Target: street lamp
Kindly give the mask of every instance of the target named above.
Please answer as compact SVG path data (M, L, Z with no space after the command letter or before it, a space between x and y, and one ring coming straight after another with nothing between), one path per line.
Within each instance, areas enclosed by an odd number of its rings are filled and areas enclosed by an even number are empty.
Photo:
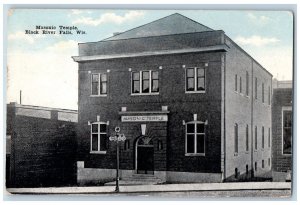
M116 185L115 192L119 192L119 141L125 141L126 139L125 135L118 132L120 132L120 127L115 127L115 134L114 136L110 136L109 139L111 141L115 141L117 146L116 159L117 159L116 164Z

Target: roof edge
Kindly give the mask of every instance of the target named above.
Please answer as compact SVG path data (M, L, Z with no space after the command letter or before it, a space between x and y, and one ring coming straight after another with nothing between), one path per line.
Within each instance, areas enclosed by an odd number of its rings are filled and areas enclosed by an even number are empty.
M108 39L115 37L128 32L142 27L150 24L161 20L172 16L174 15L178 15L185 18L190 20L204 27L213 31L214 30L210 28L192 19L181 14L176 12L177 13L174 13L164 17L158 19L145 24L141 25L125 31L124 32L120 32L119 34L106 38L100 41L109 41Z
M273 74L271 73L265 68L256 60L248 53L242 48L234 41L228 36L225 34L224 34L226 38L228 38L235 46L249 57L256 63L273 78Z
M151 38L155 38L165 36L169 36L182 35L189 34L204 33L215 32L226 33L222 30L211 30L213 31L209 31L195 32L181 33L175 34L171 34L163 35L155 36L139 37L132 38L122 39L118 39L114 40L106 41L101 40L101 41L90 42L78 43L78 45L87 44L100 43L105 42L122 41L134 39L138 39Z

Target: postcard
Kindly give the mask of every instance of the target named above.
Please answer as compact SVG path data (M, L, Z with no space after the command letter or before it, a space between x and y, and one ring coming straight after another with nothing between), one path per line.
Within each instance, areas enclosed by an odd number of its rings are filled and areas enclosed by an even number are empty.
M108 196L123 195L138 196L143 195L173 197L291 197L291 184L293 180L293 80L294 12L285 10L191 10L66 9L9 9L7 20L7 56L6 167L6 191L11 194L96 194Z

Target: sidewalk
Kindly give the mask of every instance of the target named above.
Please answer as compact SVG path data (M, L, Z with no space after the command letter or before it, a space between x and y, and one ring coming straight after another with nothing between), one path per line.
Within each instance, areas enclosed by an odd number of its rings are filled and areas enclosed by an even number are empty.
M200 191L225 191L248 190L291 190L291 182L247 182L245 183L204 183L182 184L172 184L152 185L120 186L120 193L138 193L161 192L186 192L193 191L191 192ZM56 187L38 188L9 188L6 190L12 194L104 194L115 193L115 186L98 186L96 187L62 187L54 188Z

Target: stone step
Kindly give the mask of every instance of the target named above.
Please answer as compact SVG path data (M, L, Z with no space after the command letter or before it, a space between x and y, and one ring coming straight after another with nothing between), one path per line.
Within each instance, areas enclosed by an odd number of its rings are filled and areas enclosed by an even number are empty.
M119 184L122 185L149 185L160 184L164 182L159 178L153 175L141 174L133 174L132 176L124 177L119 180ZM114 186L116 183L116 181L112 181L114 182L109 182L104 185L106 186Z
M131 185L153 185L162 183L163 182L158 182L154 181L156 182L146 181L136 181L128 180L130 181L124 180L120 180L119 183L120 186L124 185L128 185L126 186ZM104 186L114 186L116 185L116 181L112 181L114 182L109 182L104 184Z
M123 176L122 180L160 180L160 178L158 178L152 175L152 176L137 175L132 175L134 176L124 177Z

